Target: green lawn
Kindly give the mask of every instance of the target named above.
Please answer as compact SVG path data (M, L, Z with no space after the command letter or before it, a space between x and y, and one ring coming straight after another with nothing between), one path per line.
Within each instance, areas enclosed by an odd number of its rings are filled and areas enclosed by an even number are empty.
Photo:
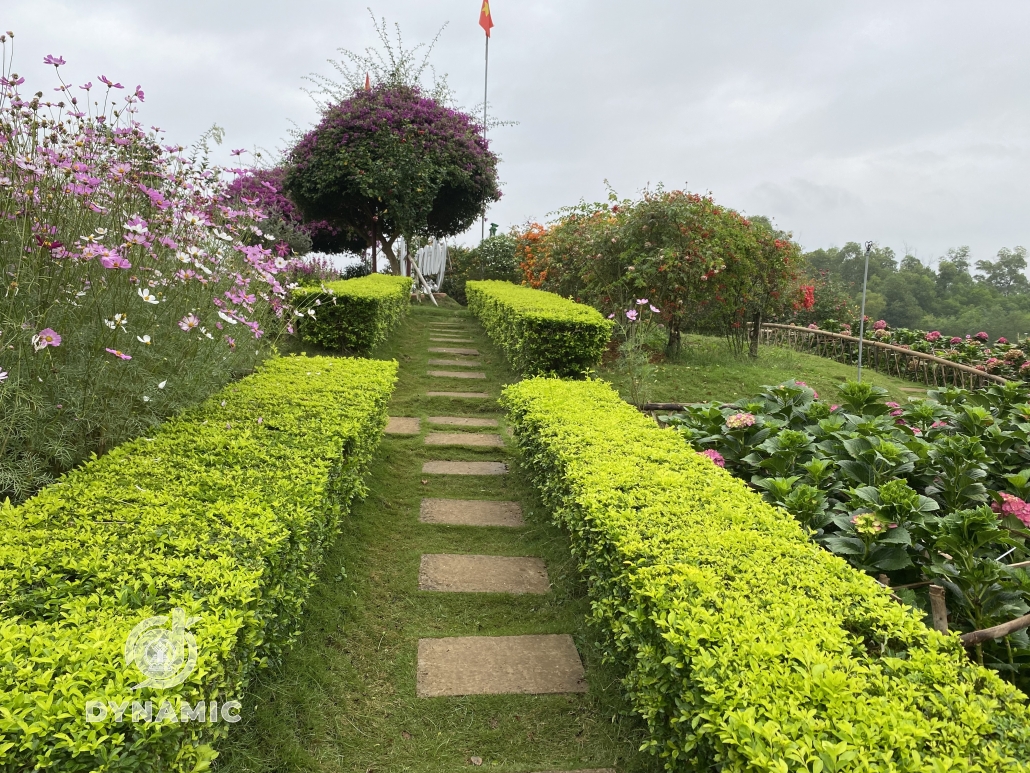
M681 353L676 359L657 366L657 381L650 393L650 402L732 402L758 393L763 385L774 385L790 379L797 379L805 382L819 393L820 397L833 400L837 393L837 386L847 379L855 379L855 368L838 363L832 360L779 347L762 347L757 361L735 356L722 339L702 336L685 336ZM900 402L926 395L917 383L894 378L864 368L862 380L886 387L893 400ZM629 395L625 378L610 367L601 369L601 377L612 382L626 399Z

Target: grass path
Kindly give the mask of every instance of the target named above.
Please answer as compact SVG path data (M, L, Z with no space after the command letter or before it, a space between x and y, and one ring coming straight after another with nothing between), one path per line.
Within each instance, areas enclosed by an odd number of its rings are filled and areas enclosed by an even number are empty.
M367 498L357 505L328 556L311 598L298 642L283 664L261 675L244 702L243 719L222 745L217 770L266 772L327 771L448 773L477 767L500 771L540 771L615 768L621 773L658 771L661 763L636 751L644 737L639 724L623 715L616 674L600 663L585 621L590 608L564 535L553 526L515 465L505 477L422 475L424 460L512 461L506 448L427 447L427 416L475 416L499 418L502 438L507 434L496 399L503 384L516 380L475 321L453 302L443 308L416 306L377 356L400 361L400 378L389 415L423 419L419 436L386 435L372 467ZM416 698L416 657L420 637L572 634L587 672L588 694L516 695ZM417 588L421 555L434 553L540 557L545 560L552 588L547 595L420 592ZM422 498L513 500L521 503L527 525L519 528L446 526L418 522ZM428 353L428 346L476 347L486 381L427 377L427 370L452 370L426 362L453 356ZM430 343L427 324L442 320L467 322L471 343ZM479 400L426 397L426 391L487 391L492 399ZM499 432L493 428L432 427L436 431Z

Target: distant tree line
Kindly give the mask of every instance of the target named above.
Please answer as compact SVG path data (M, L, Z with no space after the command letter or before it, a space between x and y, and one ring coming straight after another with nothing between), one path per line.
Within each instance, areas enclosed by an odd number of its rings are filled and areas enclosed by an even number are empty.
M884 319L893 327L939 330L946 335L963 335L984 330L993 338L1003 336L1013 339L1030 334L1030 282L1026 277L1027 249L1020 246L1001 249L994 260L972 261L968 247L951 249L939 260L936 270L910 254L899 260L890 248L875 245L870 254L866 315L874 320ZM865 255L861 244L850 242L842 247L816 250L805 255L814 281L818 282L816 296L818 301L820 285L851 302L856 310L861 294Z

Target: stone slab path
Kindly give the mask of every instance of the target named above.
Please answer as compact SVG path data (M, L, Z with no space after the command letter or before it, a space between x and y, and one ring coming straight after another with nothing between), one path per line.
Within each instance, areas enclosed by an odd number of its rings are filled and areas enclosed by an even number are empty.
M454 371L442 371L430 370L426 374L433 377L444 378L475 379L484 380L488 377L482 372Z
M384 431L386 434L403 435L418 435L420 432L420 422L419 418L400 417L389 417L387 425Z
M421 639L418 644L417 693L420 697L459 696L463 695L576 693L587 692L584 669L572 637L567 635L527 635L495 637L482 636Z
M503 448L505 443L499 434L467 432L451 433L433 432L425 436L424 442L426 445L441 446L492 447Z
M464 355L472 355L477 356L481 353L476 349L468 348L436 347L429 347L428 351L435 353L455 354Z
M445 391L426 391L426 397L446 397L457 398L478 399L489 398L490 394L483 392L467 392Z
M423 498L420 505L419 520L424 523L447 525L494 527L522 527L524 522L521 506L516 502L504 501L447 499L439 498Z
M422 555L419 574L419 589L425 591L479 593L545 594L549 592L550 586L545 564L541 559L532 557L520 557L442 554Z
M508 471L507 464L500 462L477 462L455 461L428 461L423 463L422 472L426 474L457 475L505 475Z
M481 427L499 427L498 419L488 418L466 417L443 416L430 416L425 419L430 424L452 426Z
M471 367L482 367L482 363L478 360L434 359L427 359L427 365L446 366Z

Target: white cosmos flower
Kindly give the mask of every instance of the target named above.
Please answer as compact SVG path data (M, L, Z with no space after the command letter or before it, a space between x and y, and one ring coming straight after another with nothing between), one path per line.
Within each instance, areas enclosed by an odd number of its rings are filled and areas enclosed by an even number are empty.
M137 340L142 343L146 345L151 345L151 338L148 334L141 337L137 335Z
M166 380L159 383L158 386L159 389L164 389L167 383L167 380Z
M149 402L151 398L148 396L143 395L142 398L143 402Z
M219 311L218 316L223 320L230 324L237 325L237 320L223 312Z
M179 261L185 263L190 263L191 259L188 254L180 251L176 253L176 256Z
M159 302L158 298L151 293L149 289L140 288L137 292L141 299L146 302L152 304L158 304Z

